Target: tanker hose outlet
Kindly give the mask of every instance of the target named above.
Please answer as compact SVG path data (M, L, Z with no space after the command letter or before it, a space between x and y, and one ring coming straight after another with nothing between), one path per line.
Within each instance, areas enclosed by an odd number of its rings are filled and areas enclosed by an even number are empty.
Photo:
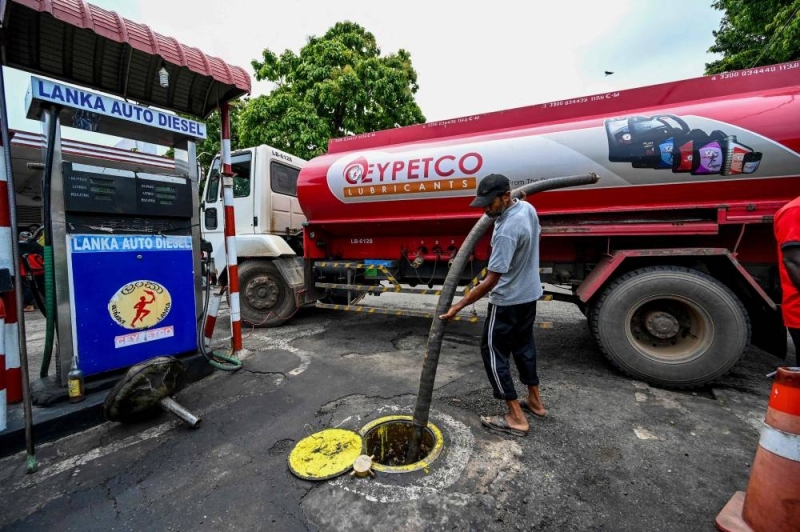
M447 263L448 269L452 268L454 262L457 254L458 253L458 249L454 246L450 246L448 249L449 255L450 253L450 258Z
M420 247L417 251L414 259L410 263L412 267L416 269L422 266L424 262L424 255L428 252L424 247Z

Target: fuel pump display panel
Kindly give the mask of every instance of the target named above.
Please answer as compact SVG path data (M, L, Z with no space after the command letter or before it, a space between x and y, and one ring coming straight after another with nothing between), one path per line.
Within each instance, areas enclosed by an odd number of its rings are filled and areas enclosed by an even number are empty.
M65 210L71 212L116 214L132 216L148 216L192 218L192 199L191 186L187 178L181 176L165 175L106 168L68 162L63 164Z
M78 355L79 366L87 376L130 366L148 358L197 352L197 340L195 306L195 273L193 269L192 241L190 236L70 234L68 238L69 271L73 290L72 296L75 351Z

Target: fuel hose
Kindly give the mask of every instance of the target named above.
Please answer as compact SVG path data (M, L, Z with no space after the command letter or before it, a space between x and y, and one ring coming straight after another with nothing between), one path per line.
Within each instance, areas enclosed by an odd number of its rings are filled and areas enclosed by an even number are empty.
M212 367L224 371L235 371L242 368L242 360L213 350L209 352L205 345L204 331L208 317L208 313L211 289L211 268L208 268L208 273L206 277L205 290L202 321L198 330L198 343L201 354Z
M484 213L474 226L459 249L445 280L432 321L426 349L418 394L412 421L412 436L407 453L407 464L418 461L424 432L428 422L439 356L443 340L446 321L440 320L438 316L445 314L452 304L461 274L478 241L495 221ZM598 174L591 174L543 179L512 190L512 198L519 198L523 193L529 196L542 191L596 183L599 179Z
M47 378L53 349L56 320L55 278L54 259L52 244L53 239L52 230L51 207L51 187L55 148L54 144L56 133L58 109L53 109L48 126L48 143L46 152L42 191L44 216L44 244L43 248L45 292L45 310L46 322L44 351L40 371L40 378Z

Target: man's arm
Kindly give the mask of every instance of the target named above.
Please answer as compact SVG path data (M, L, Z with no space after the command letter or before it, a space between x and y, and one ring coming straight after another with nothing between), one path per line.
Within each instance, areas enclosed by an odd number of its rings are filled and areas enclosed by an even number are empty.
M790 246L782 250L783 258L783 263L791 281L798 290L800 290L800 246Z
M492 290L497 284L500 278L501 274L492 271L488 271L485 279L458 302L452 305L446 313L439 316L440 319L445 320L452 319L461 310L465 307L479 300Z

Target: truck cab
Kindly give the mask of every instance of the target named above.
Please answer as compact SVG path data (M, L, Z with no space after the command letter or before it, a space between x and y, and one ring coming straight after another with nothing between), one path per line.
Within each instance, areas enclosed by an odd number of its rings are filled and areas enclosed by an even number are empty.
M278 325L296 310L295 293L302 284L302 224L306 221L297 199L297 181L300 170L306 161L270 146L262 145L232 152L234 210L242 318L256 325ZM202 236L213 245L214 273L220 284L227 285L226 257L224 226L224 210L219 155L213 161L205 181L202 202Z

